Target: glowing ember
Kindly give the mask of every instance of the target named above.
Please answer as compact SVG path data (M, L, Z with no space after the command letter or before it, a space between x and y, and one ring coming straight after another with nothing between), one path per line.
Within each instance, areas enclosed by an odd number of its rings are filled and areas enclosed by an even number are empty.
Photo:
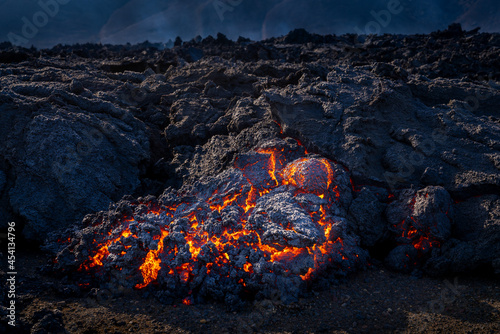
M193 303L192 298L190 297L186 297L186 298L182 300L182 303L185 305L192 305Z
M252 264L247 262L243 267L244 271L249 272L247 273L252 273L253 271Z

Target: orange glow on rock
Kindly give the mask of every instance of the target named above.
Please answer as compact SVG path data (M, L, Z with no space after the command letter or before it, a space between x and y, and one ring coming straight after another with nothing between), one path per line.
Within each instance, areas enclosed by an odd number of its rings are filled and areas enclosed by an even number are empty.
M271 149L260 149L256 151L259 153L269 154L270 156L270 160L268 164L268 172L273 181L277 184L274 185L279 185L279 182L276 177L276 151Z
M147 214L154 214L156 219L168 219L168 224L161 228L161 235L157 233L149 239L157 241L157 249L150 249L139 240L134 240L146 251L138 270L142 276L142 282L135 284L135 288L142 289L158 280L158 276L175 276L183 286L190 284L197 273L212 275L220 272L223 277L230 277L228 272L220 269L231 265L245 279L238 277L242 285L250 284L246 277L259 274L257 262L235 265L236 261L240 261L231 249L245 247L269 262L281 262L284 266L294 261L308 260L307 265L300 270L302 280L310 280L315 274L317 270L332 262L332 255L339 261L349 259L342 253L344 248L343 240L333 234L335 222L332 217L331 205L340 198L333 164L328 160L323 158L295 157L286 163L283 157L283 149L266 148L257 150L259 162L250 161L247 166L243 165L234 166L249 183L243 186L230 188L231 183L226 190L216 189L207 193L202 206L190 207L190 203L177 204L148 210ZM264 238L261 232L250 227L248 222L260 198L270 193L279 186L291 193L315 194L319 209L306 215L319 233L313 244L281 244ZM109 247L115 245L122 247L118 253L113 255L124 256L131 246L119 244L130 238L139 238L127 228L118 236L100 243L95 241L96 251L81 268L86 270L103 265L110 254ZM207 211L220 223L222 213L229 211L238 213L236 223L228 227L222 224L215 234L207 229ZM250 166L254 168L267 168L261 175L263 179L257 180L251 178L252 173L245 171ZM177 230L173 231L168 227L174 216L182 219L184 225ZM288 223L283 223L283 230L299 236L301 232ZM175 232L186 245L169 244L169 239ZM182 254L182 260L174 264L164 259ZM135 222L133 218L122 221L127 226ZM207 245L210 245L211 257L206 258ZM192 302L192 298L185 298L183 304ZM264 217L268 213L259 211Z
M161 268L160 264L161 260L158 258L158 254L163 251L163 239L168 235L168 231L162 231L162 234L158 244L158 248L156 251L152 250L149 251L145 259L144 263L140 266L139 270L141 271L144 281L143 283L136 285L136 288L142 288L146 286L157 278L158 273Z
M284 183L287 184L292 185L307 192L313 193L324 198L325 193L329 190L334 179L334 173L330 164L326 159L315 159L301 158L288 165L284 172ZM338 194L337 190L335 193Z
M189 280L191 273L193 269L193 265L190 263L185 263L181 265L182 266L176 268L176 269L179 274L180 278L183 283L187 283Z
M103 245L101 245L94 256L90 258L88 262L81 265L79 269L81 270L83 269L87 270L90 268L103 265L102 261L110 254L108 248L110 245L114 244L119 241L122 237L127 238L131 236L137 238L137 236L133 236L129 229L125 229L119 236L113 239L109 240Z
M251 263L247 262L243 267L244 271L249 273L253 273L253 267Z

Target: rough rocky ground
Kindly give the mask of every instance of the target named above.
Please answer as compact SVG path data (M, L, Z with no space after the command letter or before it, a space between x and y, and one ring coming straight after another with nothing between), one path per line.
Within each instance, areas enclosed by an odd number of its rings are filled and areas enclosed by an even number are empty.
M442 207L452 208L434 221L440 227L432 234L441 247L426 255L429 259L413 276L421 276L421 270L432 275L463 275L471 271L492 274L500 270L500 178L499 59L500 35L463 31L455 25L446 31L416 36L317 36L298 30L283 37L256 43L243 39L233 43L223 37L196 39L167 50L159 50L152 44L129 46L75 45L59 46L49 50L17 49L5 44L0 47L0 224L16 220L27 240L43 243L47 233L79 225L85 215L106 209L124 195L140 196L159 195L165 190L218 174L229 167L237 154L248 152L273 138L294 137L310 150L345 166L351 175L356 194L350 209L355 233L363 238L362 243L376 259L402 259L412 239L394 241L397 220L407 214L422 223L411 223L411 228L426 230L423 217L436 217ZM386 306L396 313L394 326L386 330L415 331L427 315L414 309L436 299L444 280L388 273L381 263L376 270L361 273L339 286L361 305L366 299L380 302L387 296L352 296L361 289L378 291L383 281L400 288L391 301L373 312L382 315ZM431 312L429 329L456 330L472 325L494 330L498 323L498 283L475 276L468 281L470 293L458 296L468 306L479 305L477 314L466 307L463 315L450 303L451 313ZM295 313L286 306L277 324L259 330L301 331L301 324L312 326L315 311L325 320L333 309L326 306L324 291L306 299L300 307L304 321L294 322L287 320ZM36 308L67 299L48 290L43 297L26 297L26 326L57 326L59 315L28 315ZM185 323L198 312L212 312L208 306L180 309L161 306L182 320L172 326L189 331L203 330ZM92 298L76 297L74 318L64 308L65 326L77 317L92 312ZM409 211L410 193L426 188L437 189L430 204L418 204ZM335 330L358 331L360 326L350 330L354 321L372 328L369 312L360 318L324 328L326 332ZM410 303L403 304L405 288L417 291ZM23 253L19 261L31 261L32 253ZM245 315L227 313L228 322ZM348 318L348 312L335 308L335 313ZM26 282L32 284L40 279L36 274ZM97 316L97 322L111 317L106 314ZM387 206L389 191L395 199ZM336 294L337 286L325 290ZM50 257L37 255L37 262ZM305 311L309 302L314 312ZM199 325L216 326L212 321Z
M222 304L194 305L164 305L152 297L145 298L141 295L134 293L116 296L110 291L78 294L60 288L60 281L39 275L38 269L47 260L45 255L22 252L19 256L19 264L23 268L23 278L18 287L18 321L17 333L125 333L356 333L497 333L500 329L500 287L496 279L478 276L453 276L436 279L426 277L418 279L410 276L389 271L382 266L376 266L332 284L329 288L319 291L311 291L309 296L291 305L285 305L273 299L261 300L238 312L230 311Z

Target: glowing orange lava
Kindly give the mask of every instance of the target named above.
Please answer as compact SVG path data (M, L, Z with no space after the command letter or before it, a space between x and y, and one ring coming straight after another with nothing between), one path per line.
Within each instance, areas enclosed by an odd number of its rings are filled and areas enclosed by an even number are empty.
M267 154L267 161L262 161L235 168L242 170L250 185L222 195L216 189L206 203L213 213L220 213L228 207L239 207L242 215L236 227L230 228L225 227L222 231L216 234L205 231L206 216L198 210L190 211L185 217L189 227L181 231L190 254L190 259L185 263L175 266L163 263L160 258L164 254L178 254L180 249L168 245L165 241L171 232L168 227L162 228L161 233L152 239L157 241L157 249L148 249L139 270L144 280L134 286L140 290L158 279L158 275L176 275L182 284L186 284L192 280L194 265L203 253L203 246L210 243L217 255L209 262L204 264L207 276L215 269L225 265L231 265L236 261L228 250L232 247L247 247L264 254L267 261L287 263L301 256L311 258L314 265L307 272L299 276L304 280L310 280L319 266L332 259L328 257L333 253L343 250L343 239L331 236L334 223L327 213L332 203L338 200L340 196L335 181L335 175L331 163L326 159L309 158L305 157L286 164L282 156L283 150L268 148L257 151L264 160ZM319 205L319 211L310 214L313 220L323 232L322 242L308 247L297 247L264 243L257 231L247 228L246 223L256 205L257 200L275 188L283 186L314 194L325 204ZM97 251L79 268L87 270L91 268L101 266L110 254L109 247L115 244L122 243L128 238L138 238L127 228L118 236L97 245ZM245 172L247 167L264 166L271 181L263 185L261 180L252 180ZM148 213L159 217L173 217L180 204L175 206L150 209ZM254 273L255 265L247 261L241 268L241 264L237 268L247 276ZM117 254L124 256L130 247L124 245L124 250ZM189 297L182 302L187 305L192 302ZM125 220L127 223L134 222L134 218ZM341 253L338 259L347 259ZM242 277L239 282L246 286Z
M168 231L162 231L162 234L159 240L158 246L158 250L150 250L147 255L143 264L139 268L145 281L141 284L137 284L135 288L142 288L146 286L157 278L158 273L161 268L160 264L161 260L158 258L158 254L163 251L163 243L164 237L168 236Z

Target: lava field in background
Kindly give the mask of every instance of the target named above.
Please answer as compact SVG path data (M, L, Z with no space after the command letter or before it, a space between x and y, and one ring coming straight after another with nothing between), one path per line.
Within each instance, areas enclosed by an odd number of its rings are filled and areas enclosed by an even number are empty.
M49 50L21 49L5 44L0 46L0 138L4 144L0 151L0 219L22 221L24 237L39 242L55 259L43 272L74 282L75 288L87 291L95 287L141 290L169 304L181 300L186 304L218 300L235 306L245 300L277 297L285 303L294 302L313 285L369 267L372 260L383 261L388 268L417 276L483 271L500 273L500 164L499 71L500 35L464 31L453 25L448 30L427 35L403 36L318 36L298 29L282 37L256 43L242 38L233 43L222 35L180 43L170 50L151 43L131 46L86 45L57 46Z

